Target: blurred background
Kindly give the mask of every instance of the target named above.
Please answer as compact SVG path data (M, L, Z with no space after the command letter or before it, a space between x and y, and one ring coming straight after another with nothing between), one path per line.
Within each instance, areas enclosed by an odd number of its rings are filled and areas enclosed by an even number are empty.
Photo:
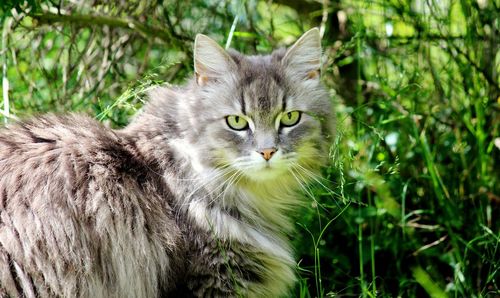
M324 176L302 190L308 204L297 213L297 233L293 237L300 280L293 297L500 297L500 83L500 0L391 0L357 1L353 0L239 1L195 0L190 1L2 0L0 4L2 88L0 120L7 122L40 113L76 111L90 114L113 128L123 127L144 103L144 91L159 83L182 84L192 75L192 42L197 33L205 33L219 42L247 54L267 53L278 47L289 46L307 29L320 27L324 56L322 78L337 109L338 135L330 151L330 163L324 166Z

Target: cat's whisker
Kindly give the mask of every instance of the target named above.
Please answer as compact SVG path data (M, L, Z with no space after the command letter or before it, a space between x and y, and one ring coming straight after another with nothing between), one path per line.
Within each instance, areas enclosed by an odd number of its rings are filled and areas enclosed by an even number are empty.
M228 180L226 186L219 196L215 199L218 199L222 194L222 206L225 207L226 207L225 201L225 197L228 190L232 188L233 185L237 184L237 183L243 175L244 174L242 171L238 171L229 179Z
M217 189L222 188L223 188L223 191L216 197L210 201L209 205L215 202L227 189L230 186L233 179L239 175L241 175L240 172L241 171L237 171L233 173L232 173L230 177L226 179L217 187ZM212 193L216 191L214 189L214 191Z
M248 171L249 170L254 170L259 168L259 165L254 162L248 162L250 163L242 164L237 164L236 163L235 168L242 170Z
M294 171L295 168L292 166L289 170L292 175L296 180L298 183L298 184L307 195L314 199L314 195L312 193L305 185L305 181L302 179L301 179L298 177L299 173ZM301 178L303 178L302 176Z
M296 174L302 177L303 178L298 171L298 168L295 167L299 165L297 163L293 165L292 166L290 169L291 174L292 174L299 184L301 188L305 191L308 196L313 199L317 206L321 207L324 210L328 212L328 211L321 203L317 201L316 197L313 195L311 190L307 187L306 188L307 182L304 181L304 179L300 179L295 175L293 170L296 169Z
M335 194L335 192L328 187L324 185L321 181L321 179L328 181L328 180L315 174L311 171L307 169L299 164L296 165L304 172L305 176L306 175L314 180L321 186L330 194L336 195Z
M181 205L189 205L191 202L191 197L197 193L200 189L204 188L210 184L211 184L217 181L222 177L227 174L227 172L220 170L215 173L215 175L211 176L210 175L210 179L206 179L205 177L200 177L200 181L204 181L201 183L192 191L190 193L186 195L186 200L187 202ZM214 189L213 192L217 191L223 184L222 183Z
M297 164L301 169L302 172L306 175L311 178L319 185L324 189L325 189L328 194L329 195L333 198L342 198L340 195L328 187L323 184L320 180L323 180L327 182L331 182L329 180L315 174L311 171L298 164ZM334 201L338 206L338 201L334 199Z
M227 171L223 171L219 172L217 176L209 178L207 182L203 184L191 193L188 197L193 196L199 189L207 186L211 184L217 183L218 185L211 189L212 188L205 189L210 192L208 193L208 197L211 197L213 193L217 192L219 189L224 188L224 192L228 186L235 177L242 176L243 172L237 170L233 172ZM187 205L197 203L205 199L204 198L200 198L196 200L188 200ZM220 196L220 193L218 196L210 200L209 205L215 202ZM216 182L221 178L229 174L230 176L221 181Z

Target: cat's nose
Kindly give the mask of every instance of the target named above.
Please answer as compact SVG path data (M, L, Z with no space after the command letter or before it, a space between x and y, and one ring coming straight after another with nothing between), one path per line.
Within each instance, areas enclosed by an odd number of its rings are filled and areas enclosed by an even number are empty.
M262 149L258 149L260 150L258 151L263 157L266 161L269 161L273 155L277 150L276 148L266 148Z

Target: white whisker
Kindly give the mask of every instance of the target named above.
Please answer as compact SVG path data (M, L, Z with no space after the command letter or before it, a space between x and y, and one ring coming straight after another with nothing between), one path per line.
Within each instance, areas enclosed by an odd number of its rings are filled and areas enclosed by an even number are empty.
M297 169L300 169L296 166L301 166L297 163L295 163L290 167L290 171L299 184L300 186L309 197L313 199L316 204L323 209L323 210L328 211L322 204L318 202L311 189L307 187L307 183L304 178ZM302 179L298 179L297 175L299 175ZM294 173L294 169L296 170Z

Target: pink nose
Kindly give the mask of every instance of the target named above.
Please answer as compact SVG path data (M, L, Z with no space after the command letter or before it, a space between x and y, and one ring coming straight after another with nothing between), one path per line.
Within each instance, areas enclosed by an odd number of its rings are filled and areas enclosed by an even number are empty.
M258 151L263 157L266 161L268 161L272 158L273 154L278 150L275 148L264 148L266 149L261 149Z

